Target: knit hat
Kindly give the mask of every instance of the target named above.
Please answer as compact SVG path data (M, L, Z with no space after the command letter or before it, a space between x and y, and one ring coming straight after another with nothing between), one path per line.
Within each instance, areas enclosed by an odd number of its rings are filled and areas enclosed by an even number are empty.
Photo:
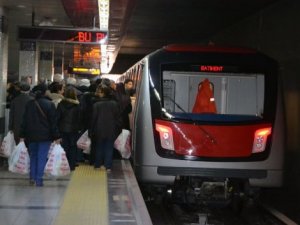
M44 95L48 88L47 85L42 83L43 84L39 84L33 88L34 90L33 91L34 93L38 93L40 95Z
M30 90L30 85L29 84L25 82L21 82L20 85L20 89L22 92L26 92Z
M78 82L78 86L82 86L89 87L90 85L90 80L86 79L82 79Z
M72 77L69 77L66 82L67 84L76 85L76 79Z
M60 83L63 79L63 78L62 74L56 73L55 75L54 73L53 81L56 82Z

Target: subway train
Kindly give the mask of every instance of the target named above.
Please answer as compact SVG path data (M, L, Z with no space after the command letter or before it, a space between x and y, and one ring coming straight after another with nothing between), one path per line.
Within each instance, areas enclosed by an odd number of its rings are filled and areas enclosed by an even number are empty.
M222 201L227 202L237 196L249 196L262 187L280 187L283 181L284 139L284 118L282 96L279 79L277 62L264 54L249 48L208 46L175 44L166 46L146 56L134 65L123 74L120 81L128 78L132 79L136 90L131 118L132 140L132 164L138 181L148 187L155 187L159 190L165 189L172 193L172 198L189 203Z

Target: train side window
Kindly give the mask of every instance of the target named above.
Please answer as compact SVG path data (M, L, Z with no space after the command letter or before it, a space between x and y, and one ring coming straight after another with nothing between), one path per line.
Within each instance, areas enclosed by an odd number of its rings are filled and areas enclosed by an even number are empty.
M165 109L170 112L174 112L175 110L175 101L174 103L175 98L175 94L176 82L173 80L164 80L163 83L163 87L164 93L163 91L164 107Z

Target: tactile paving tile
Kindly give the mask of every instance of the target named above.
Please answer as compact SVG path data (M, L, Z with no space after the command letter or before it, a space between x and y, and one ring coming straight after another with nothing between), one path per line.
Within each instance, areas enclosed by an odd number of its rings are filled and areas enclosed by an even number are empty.
M65 194L63 203L62 204L60 210L53 225L108 225L108 202L107 179L106 170L96 170L91 166L81 165L77 167L72 176Z

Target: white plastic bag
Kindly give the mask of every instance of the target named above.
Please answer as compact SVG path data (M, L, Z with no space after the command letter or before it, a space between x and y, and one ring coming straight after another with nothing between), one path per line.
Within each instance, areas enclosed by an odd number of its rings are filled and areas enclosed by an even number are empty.
M1 144L0 152L0 156L6 157L8 158L10 156L14 149L16 145L14 138L13 132L9 131L5 137L4 138L2 143Z
M29 172L30 164L30 160L28 152L24 142L22 140L15 148L11 155L10 156L8 161L9 167L9 171L20 174L28 174Z
M88 154L90 154L91 143L91 139L88 136L88 130L84 132L78 140L77 142L77 146L78 148L83 150L83 153Z
M131 134L129 130L123 129L122 130L122 131L115 141L114 144L114 148L116 148L120 153L122 157L127 159L130 158L131 154L130 133Z
M52 151L53 150L56 143L54 142L52 142L49 148L49 149L48 153L47 158L49 158Z
M60 144L55 144L55 145L49 156L48 160L45 167L44 173L47 175L58 177L67 175L70 173L70 169L69 164L67 159L66 154L64 150L61 146Z

